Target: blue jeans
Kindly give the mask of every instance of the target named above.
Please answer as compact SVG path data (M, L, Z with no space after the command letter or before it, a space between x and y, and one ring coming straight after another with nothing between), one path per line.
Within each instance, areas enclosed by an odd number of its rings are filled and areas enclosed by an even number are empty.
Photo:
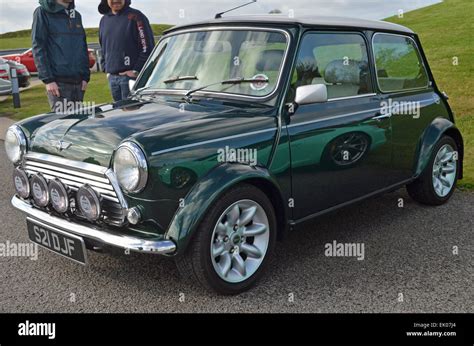
M131 78L127 76L115 75L110 74L109 79L109 83L112 95L115 102L123 100L128 98L130 92L129 85L129 81Z

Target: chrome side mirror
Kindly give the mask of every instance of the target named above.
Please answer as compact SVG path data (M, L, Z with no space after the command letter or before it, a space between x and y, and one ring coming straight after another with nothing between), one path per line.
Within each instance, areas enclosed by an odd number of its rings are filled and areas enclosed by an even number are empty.
M328 101L327 88L326 84L317 84L311 85L301 86L297 88L296 93L295 102L297 105L301 105L317 103L323 103Z
M136 80L130 79L129 82L129 90L132 91L136 83Z

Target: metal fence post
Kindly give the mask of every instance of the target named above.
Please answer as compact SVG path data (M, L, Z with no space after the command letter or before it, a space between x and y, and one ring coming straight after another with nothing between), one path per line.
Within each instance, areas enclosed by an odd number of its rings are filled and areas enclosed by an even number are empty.
M20 94L19 87L19 83L17 74L17 70L13 67L10 71L11 77L12 88L13 104L14 108L21 108Z

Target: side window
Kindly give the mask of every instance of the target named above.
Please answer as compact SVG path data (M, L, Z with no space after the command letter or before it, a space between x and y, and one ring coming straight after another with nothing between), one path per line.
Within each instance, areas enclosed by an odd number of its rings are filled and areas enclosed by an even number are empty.
M306 35L302 42L295 70L293 75L292 86L293 91L300 86L315 84L326 84L328 91L328 98L330 99L355 96L367 94L372 92L372 87L370 81L367 47L364 39L361 35L354 33L312 33Z
M397 35L383 34L378 33L374 35L373 46L376 64L378 84L382 92L391 92L408 90L428 87L429 81L427 73L415 43L411 38Z

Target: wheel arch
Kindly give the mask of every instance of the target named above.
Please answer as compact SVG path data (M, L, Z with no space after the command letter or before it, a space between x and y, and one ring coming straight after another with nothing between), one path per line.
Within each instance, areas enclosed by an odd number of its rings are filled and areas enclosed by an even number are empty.
M177 250L176 255L178 256L184 253L203 218L218 198L220 198L225 192L239 184L246 183L254 186L265 193L274 207L278 226L277 232L278 239L283 239L287 229L287 214L280 188L276 180L267 169L260 167L254 167L246 165L236 164L224 164L215 168L199 181L195 185L188 194L182 201L182 205L176 212L166 233L166 238L171 239L177 243Z
M415 169L415 177L420 176L427 166L432 154L434 148L437 142L445 135L446 135L454 139L458 147L459 161L460 166L459 179L462 179L463 175L464 144L463 138L461 133L454 123L445 118L436 118L426 129L420 141L417 158Z

